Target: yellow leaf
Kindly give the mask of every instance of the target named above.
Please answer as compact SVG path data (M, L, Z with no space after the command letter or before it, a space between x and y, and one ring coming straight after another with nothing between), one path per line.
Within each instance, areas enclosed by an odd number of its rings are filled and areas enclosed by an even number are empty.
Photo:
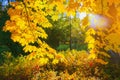
M52 18L53 21L57 21L58 19L58 15L53 15Z
M89 53L88 59L95 59L97 57L95 53L91 53L90 55Z
M99 63L105 65L109 63L104 61L105 60L99 59L95 59L95 61Z
M116 1L114 0L107 0L110 6Z
M52 62L52 64L56 64L60 61L58 59L54 59Z
M48 61L48 58L41 58L40 57L39 62L41 65L45 65Z

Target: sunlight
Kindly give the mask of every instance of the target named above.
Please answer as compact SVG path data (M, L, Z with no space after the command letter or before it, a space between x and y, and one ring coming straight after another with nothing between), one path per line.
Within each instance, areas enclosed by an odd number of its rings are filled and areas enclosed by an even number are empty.
M99 27L100 28L107 27L109 23L108 19L105 17L101 15L95 14L89 14L90 27L91 26L93 28Z
M85 13L87 12L83 12L81 13L77 13L77 15L80 19L81 20L82 20L88 15L90 24L90 27L94 28L99 27L100 28L107 27L109 23L109 20L105 17L101 15L97 14L90 14L92 13L89 14Z
M80 20L84 19L87 15L86 12L81 12L83 13L77 13L77 15L80 19Z

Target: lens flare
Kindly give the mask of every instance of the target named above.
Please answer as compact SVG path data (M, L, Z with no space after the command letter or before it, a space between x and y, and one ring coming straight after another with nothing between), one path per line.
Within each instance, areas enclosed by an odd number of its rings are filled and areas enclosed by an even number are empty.
M109 20L105 17L101 15L95 14L89 14L89 17L90 27L94 28L98 27L99 28L103 28L108 26L109 22Z

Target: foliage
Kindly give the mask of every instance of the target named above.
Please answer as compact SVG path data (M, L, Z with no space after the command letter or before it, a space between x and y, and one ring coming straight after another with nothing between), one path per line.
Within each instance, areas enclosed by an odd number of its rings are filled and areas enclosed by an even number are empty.
M51 24L52 24L53 27L49 29L45 29L45 30L48 35L47 39L45 40L51 47L55 49L62 43L69 41L70 32L69 29L69 22L67 18L67 16L64 20L63 17L61 17L56 21L54 21L48 18L49 19Z
M11 80L15 80L17 77L18 80L25 79L27 80L27 75L28 77L29 71L28 73L24 71L28 71L32 69L29 68L29 64L28 66L29 63L26 64L28 68L28 70L25 65L26 62L24 57L23 56L16 58L11 55L11 53L7 52L6 53L5 52L3 56L4 58L4 62L0 67L0 76L2 80L7 80L7 79Z
M2 80L8 80L6 79L13 80L33 80L57 80L61 79L66 80L72 80L70 79L77 80L102 80L111 79L109 80L119 79L118 74L119 76L119 65L113 65L111 64L103 65L95 61L95 59L90 59L89 57L90 55L85 51L79 51L73 50L71 51L70 50L66 51L58 52L58 54L54 60L50 59L47 63L48 64L41 65L41 63L39 61L40 57L39 59L28 60L27 56L20 56L16 58L11 55L11 53L7 52L3 54L4 56L4 62L0 67L0 76ZM111 73L111 69L112 71L114 68L114 72ZM59 61L56 63L54 62ZM63 57L64 55L64 59Z
M101 0L94 0L88 1L90 0L84 1L79 0L77 1L71 0L68 2L64 0L57 1L55 0L51 1L46 0L42 1L37 0L35 1L31 1L25 0L23 1L11 3L12 7L8 10L8 14L10 15L10 20L6 21L6 25L5 25L3 30L11 32L11 38L14 42L18 42L24 47L24 51L26 52L33 53L43 53L39 50L41 49L45 49L48 47L49 50L49 47L41 40L47 38L47 34L45 33L44 28L47 28L52 26L48 19L45 17L50 16L53 21L59 20L58 19L58 14L60 14L66 12L67 16L71 16L72 15L74 16L77 10L80 12L84 10L85 12L90 13L91 11L94 13L102 13L103 16L104 11L103 13L104 8L102 7L106 7L109 9L105 10L105 14L106 16L111 18L112 15L118 14L117 15L119 18L119 9L118 11L119 5L116 9L115 6L115 5L117 6L119 4L112 2L108 4L107 3L108 1L104 0L107 2L102 2L102 4L98 4L100 3L99 1ZM111 34L104 39L102 40L101 38L105 36L103 30L98 30L98 32L95 31L91 29L86 33L88 38L86 38L86 42L91 46L88 46L89 50L91 47L91 49L90 53L94 53L98 54L99 53L95 51L98 51L102 48L100 47L105 47L105 50L110 50L108 49L116 50L116 48L118 53L119 49L119 43L117 38L116 40L118 41L112 42L115 41L110 39L112 38L110 37L116 34L118 34L118 35L113 37L112 39L115 39L119 34L119 27L112 25L114 28L118 28L114 30L118 30L118 31L115 31L115 34L109 32L114 29L112 28L107 30L107 32ZM87 22L87 18L85 18L84 23L83 21L82 27L87 26L89 26L89 23ZM95 37L92 37L98 35L96 36L100 36L100 39L103 41L98 40L97 41ZM115 18L112 17L116 22L117 23L119 22L119 19ZM108 12L112 10L115 9L115 14L113 14L110 12ZM97 47L97 45L95 45L99 43L104 43L100 45ZM101 9L97 9L100 5ZM106 46L105 45L109 44L111 44L108 46ZM99 31L100 31L100 33L103 33L103 34L99 34ZM113 48L111 45L114 45ZM113 20L113 24L115 23ZM37 17L37 18L34 17L38 16ZM119 25L119 24L116 25L120 26ZM81 4L80 6L78 5ZM93 33L90 32L92 31ZM90 41L88 40L91 39ZM107 40L108 42L105 41ZM88 4L89 2L89 6ZM107 11L107 15L106 13ZM93 36L91 36L92 34ZM91 43L92 41L92 45ZM95 46L96 48L94 48ZM97 48L101 48L99 49ZM114 5L111 5L112 4Z
M119 74L120 76L120 64L116 64L112 63L113 64L110 63L104 67L104 70L106 74L104 75L108 75L105 77L109 79L109 80L113 80L114 79L119 80L120 79Z
M85 33L87 30L84 25L84 29L82 25L81 27L80 24L83 24L83 20L82 22L79 18L76 17L71 19L66 16L67 15L61 14L59 19L56 21L54 21L48 18L50 21L50 22L53 26L53 27L49 29L45 29L45 30L48 35L47 39L45 41L53 48L57 50L58 50L57 47L61 46L63 44L67 45L70 44L70 35L71 37L72 45L72 49L82 50L82 49L86 50L86 48L78 48L84 45L86 46L85 42L84 44L85 37ZM70 29L71 26L71 31Z
M87 79L93 80L98 79L96 80L103 79L101 80L112 79L110 80L117 79L113 75L120 72L113 72L113 74L110 74L109 71L105 71L104 68L105 65L108 65L110 69L114 69L115 68L111 68L108 64L108 58L111 58L110 57L107 52L110 50L115 51L113 52L119 53L120 51L120 41L119 43L120 27L119 23L120 21L120 11L119 7L120 1L118 0L115 1L111 0L68 0L70 1L64 0L23 0L25 1L15 2L11 3L11 7L9 8L8 13L10 17L10 19L6 21L5 25L2 29L7 32L8 30L11 34L11 39L15 42L17 42L22 45L24 52L29 54L30 55L18 57L16 60L13 56L12 58L10 53L7 53L7 58L5 62L1 67L0 65L0 77L4 79L8 78L12 80L13 80L17 78L28 80L27 79L39 80L40 79L44 80L55 79L62 79L66 80L70 79L80 80L78 79L89 80ZM83 30L83 35L81 35L83 39L88 45L88 52L86 51L75 51L75 50L63 52L58 52L47 45L44 41L44 39L46 39L48 35L46 33L44 29L52 27L52 25L49 20L48 17L54 21L58 21L59 15L64 13L68 16L66 17L75 16L76 12L76 11L81 12L91 13L95 14L96 13L101 15L107 17L109 21L109 25L103 26L96 26L95 28L91 28L88 17L87 15L81 22L81 30ZM77 24L73 24L74 26L78 26ZM116 69L120 69L119 68L115 66ZM99 23L102 24L102 21Z
M12 53L12 55L13 53L15 57L16 56L20 55L20 53L24 55L24 53L21 46L20 45L20 44L13 42L10 38L10 33L9 32L5 32L2 30L4 25L5 25L5 21L9 19L9 17L7 13L7 10L0 10L0 15L1 13L0 20L0 54L5 51L11 51ZM1 55L0 57L2 57Z
M21 79L26 80L28 80L32 78L32 77L36 75L36 73L41 72L39 71L44 71L44 68L46 71L45 66L46 66L44 62L46 62L45 59L46 58L37 58L30 60L29 60L27 56L22 56L22 55L15 58L10 52L5 52L3 55L4 60L0 67L0 78L3 80L9 80L7 79L12 80L17 80L15 79L19 80L23 80ZM51 63L50 65L52 65ZM60 59L60 56L59 57Z
M63 51L61 50L67 51L65 50L69 49L69 45L62 44L58 46L57 49L59 51Z
M119 20L118 18L120 17L119 14L119 10L118 10L120 7L118 5L120 2L118 1L117 0L115 4L113 1L114 0L109 1L105 0L97 0L93 2L97 5L94 6L98 6L96 8L92 8L93 10L97 10L92 12L95 13L99 14L102 17L107 18L106 21L107 22L109 22L105 25L100 26L101 23L102 25L102 19L100 23L99 21L99 25L97 25L94 29L93 26L92 27L87 19L86 20L86 21L89 27L88 28L86 33L86 37L85 42L88 43L88 48L89 52L96 55L96 57L98 57L104 59L105 56L107 60L107 57L110 58L109 54L108 56L108 51L111 50L117 53L119 53L120 51L119 52L120 46L119 48L120 44L119 41L120 39L116 37L120 36L119 35L119 27L120 25L118 25L120 21ZM102 2L101 3L101 4L98 3ZM116 6L118 7L115 7ZM113 17L114 16L116 17Z
M37 59L38 58L43 57L47 55L48 58L54 57L56 53L57 52L53 50L41 39L43 39L47 38L47 34L45 33L44 28L47 28L52 26L51 24L46 17L49 15L53 15L54 13L53 14L54 10L52 13L48 13L48 9L50 8L51 12L55 4L48 6L50 4L49 1L46 0L42 1L37 0L34 2L30 2L26 0L22 1L24 2L15 2L11 3L11 6L13 6L9 8L8 13L10 17L10 20L7 20L3 29L5 31L9 31L11 34L11 38L14 42L18 42L19 43L23 46L23 50L27 53L30 53L30 55L28 55L28 59L31 60L35 58ZM42 65L46 63L47 63L48 59L46 58L41 58L39 61L41 62L41 66ZM32 56L35 54L37 56ZM42 9L46 8L45 9L45 10ZM35 17L38 16L38 18Z
M69 51L67 51L65 55L66 55L66 60L62 58L61 57L63 52L60 52L59 55L56 56L56 60L55 58L52 63L50 60L47 64L43 65L42 66L40 61L39 63L39 59L40 59L42 58L36 59L36 58L32 60L28 60L27 57L19 56L21 57L15 58L11 55L12 54L8 52L4 53L5 62L1 65L0 70L0 75L1 79L5 79L14 80L17 78L18 80L25 79L27 80L33 78L31 79L36 80L38 79L34 79L34 78L43 79L41 80L48 79L56 79L54 78L58 79L58 78L60 79L65 78L64 76L63 78L64 74L66 76L66 79L74 73L74 74L79 72L78 69L81 69L86 66L86 68L90 70L89 67L90 66L92 66L90 62L90 65L88 60L88 62L84 61L83 59L86 59L87 58L87 54L83 52L82 54L82 52L75 54L76 51L72 51L72 53ZM83 69L82 75L86 75L87 75L86 73L84 74L84 70ZM57 61L58 59L59 63L55 63L55 61ZM74 62L74 61L78 63L76 65ZM80 59L79 61L80 58L82 61L80 62L79 63ZM85 64L84 64L85 62L87 63ZM82 62L83 60L84 62ZM68 59L69 58L71 59ZM51 75L48 75L49 74Z

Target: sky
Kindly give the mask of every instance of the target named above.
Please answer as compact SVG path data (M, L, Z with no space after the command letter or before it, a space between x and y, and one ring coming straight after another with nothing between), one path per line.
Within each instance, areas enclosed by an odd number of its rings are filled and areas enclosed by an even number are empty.
M0 0L1 3L2 1L2 6L8 5L8 0L4 0ZM16 1L14 0L9 0L11 2Z

